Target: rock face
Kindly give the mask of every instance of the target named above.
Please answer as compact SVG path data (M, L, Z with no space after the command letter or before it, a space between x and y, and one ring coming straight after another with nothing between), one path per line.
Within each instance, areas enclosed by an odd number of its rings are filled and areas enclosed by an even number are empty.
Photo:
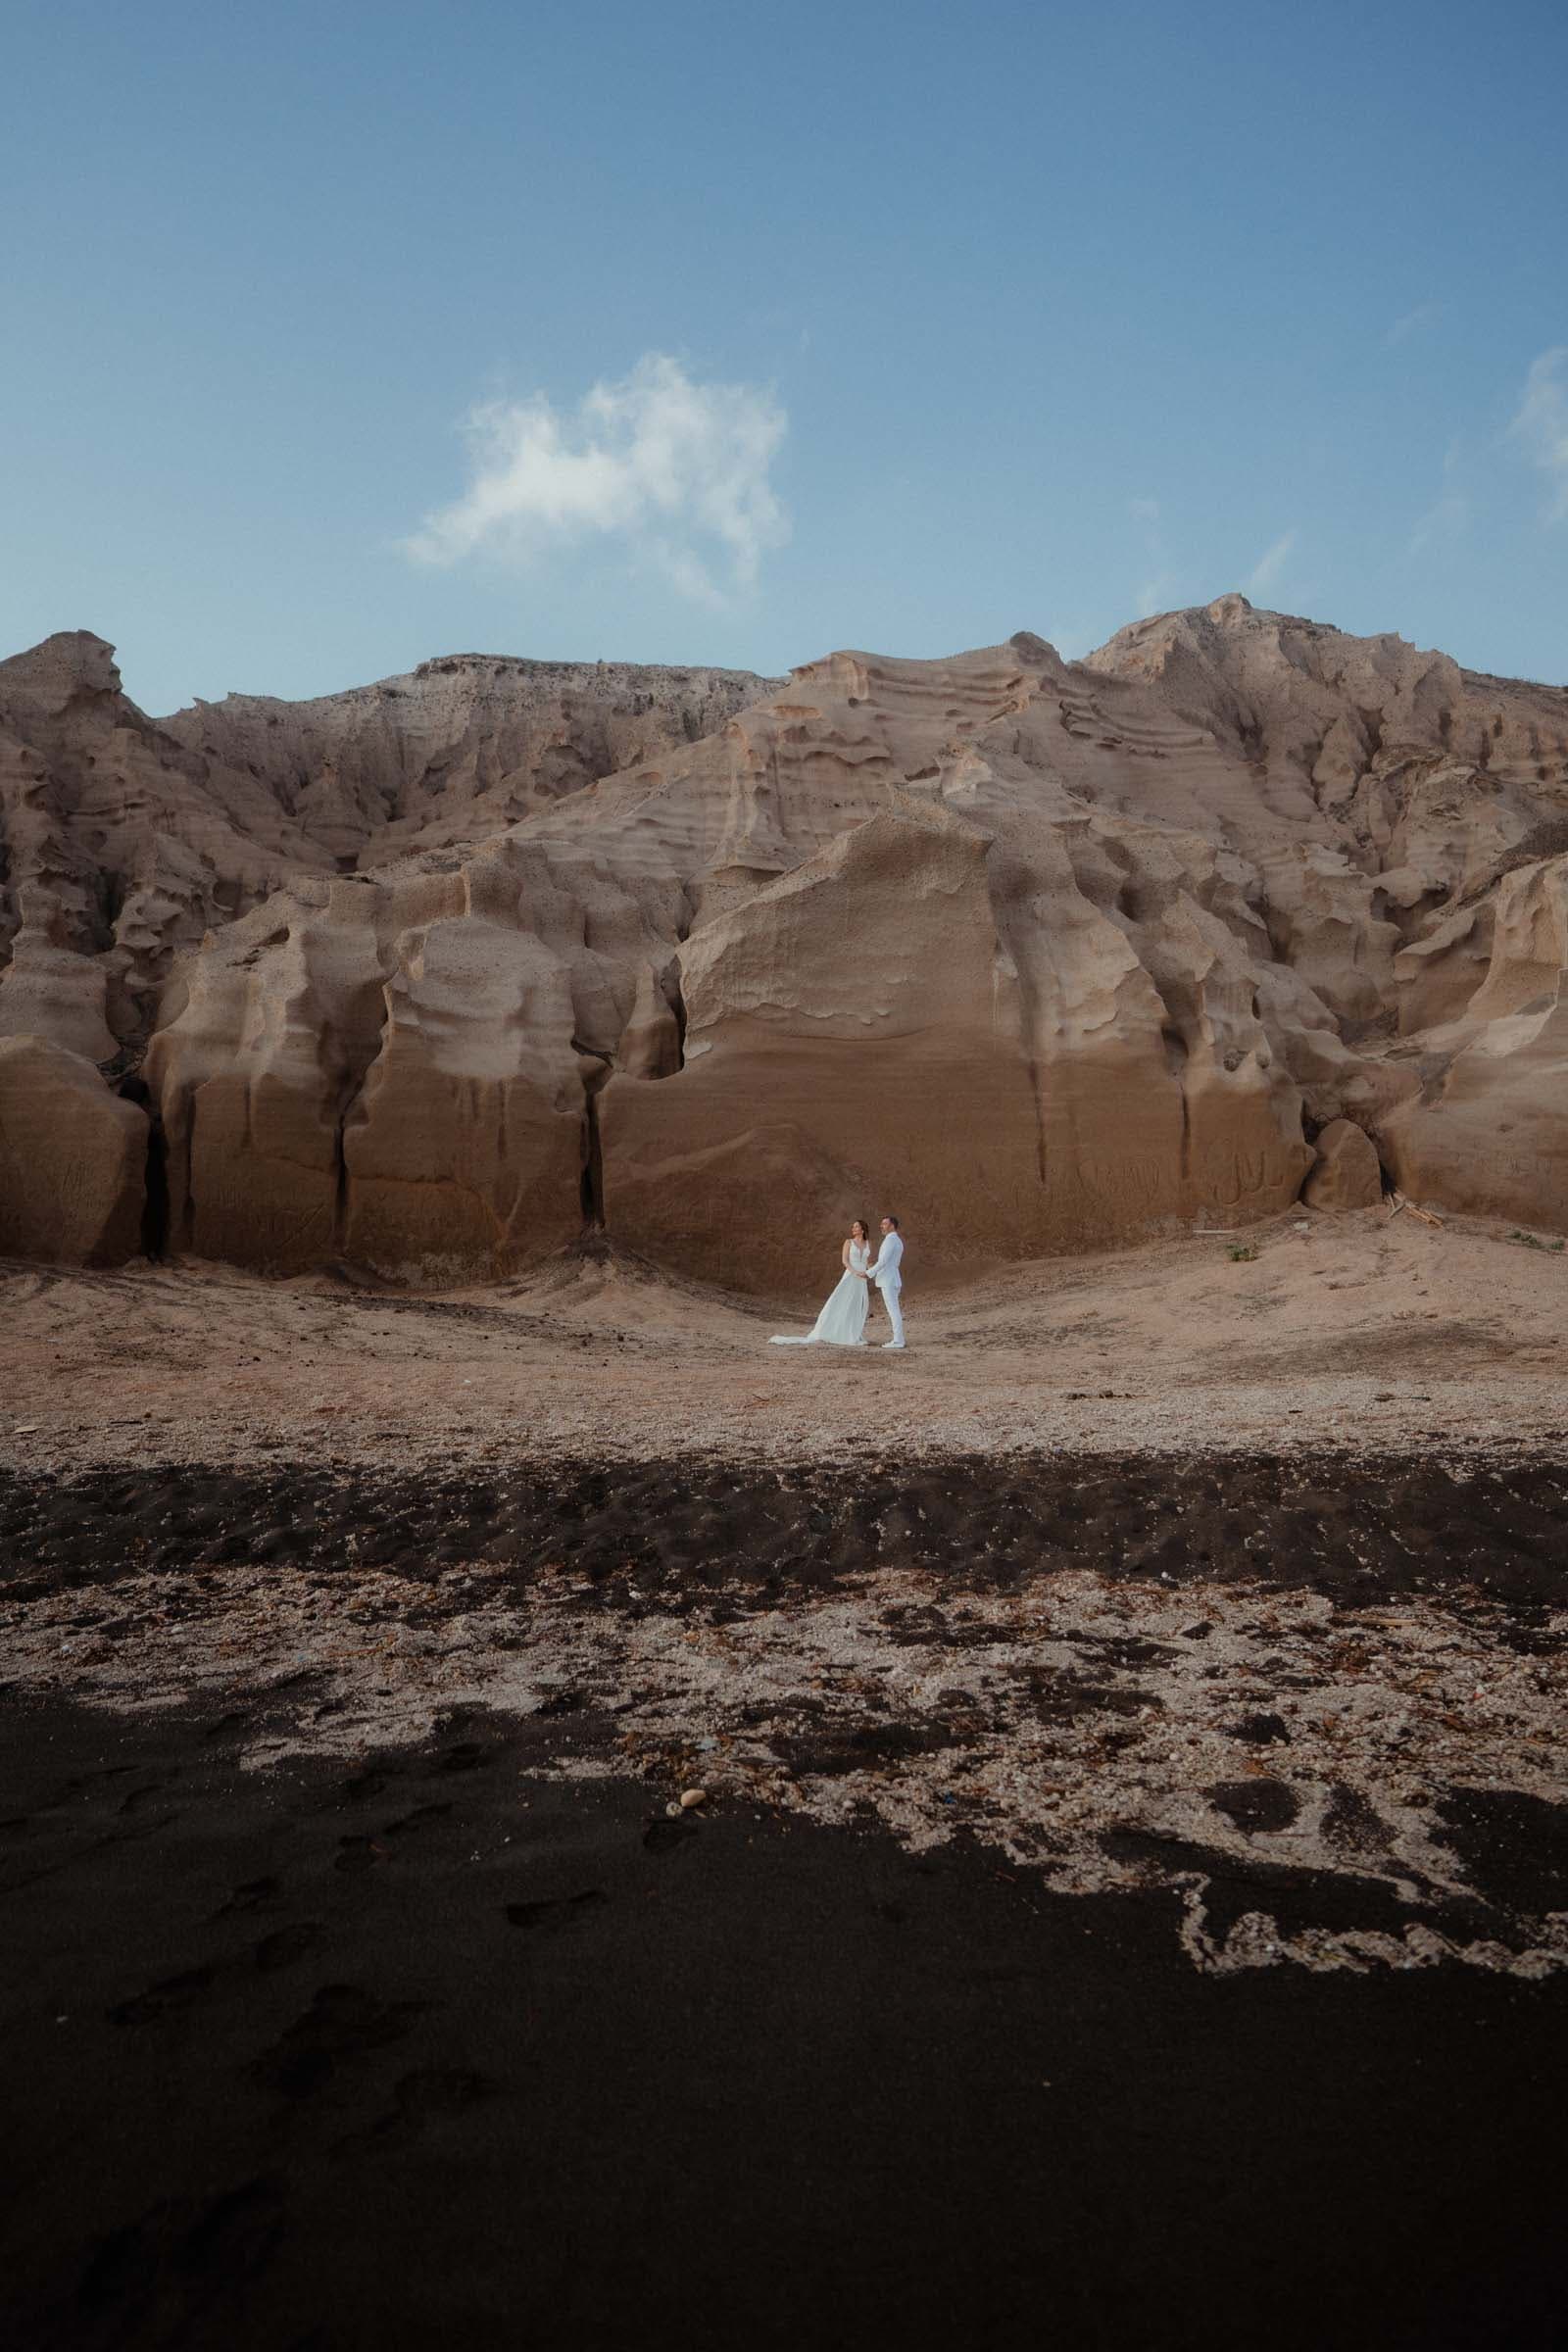
M1417 1197L1561 1225L1568 1151L1568 691L1478 676L1392 637L1363 640L1228 599L1136 625L1076 665L1034 637L932 663L839 653L776 680L458 659L354 693L295 707L236 696L156 725L127 703L100 640L59 637L0 667L1 1030L70 1054L119 1124L143 1117L91 1073L140 1073L168 1165L168 1246L291 1271L340 1256L408 1280L494 1277L598 1224L682 1272L760 1292L811 1294L832 1271L847 1218L894 1207L906 1222L911 1280L945 1279L1051 1249L1115 1243L1204 1216L1235 1225L1308 1197L1377 1195L1377 1156ZM34 1119L41 1199L79 1147ZM111 1216L91 1248L135 1247Z
M89 1060L37 1037L0 1038L0 1254L85 1264L118 1263L136 1253L140 1244L148 1153L148 1121L135 1105L110 1092Z
M636 760L699 739L785 681L735 671L614 663L566 663L465 654L426 662L413 672L336 695L296 703L240 694L179 712L163 723L170 736L220 771L264 778L301 832L343 866L386 860L406 851L479 842Z
M697 930L678 954L678 984L685 1010L684 1067L658 1084L618 1068L603 1093L600 1119L605 1182L616 1229L656 1255L734 1285L787 1290L800 1279L801 1213L777 1214L780 1200L805 1203L823 1268L830 1271L838 1226L892 1206L915 1230L942 1230L948 1250L983 1260L993 1227L1019 1232L1040 1195L1035 1106L1018 1044L1016 984L999 1002L1001 950L987 890L987 839L941 808L898 793L891 805Z
M154 722L124 697L109 644L81 631L59 635L0 665L0 1035L39 1031L99 1062L142 1046L159 1019L159 995L176 959L278 889L303 879L375 867L409 850L480 844L519 817L643 755L690 743L779 684L747 673L455 657L340 696L294 705L239 695Z
M477 1077L471 1039L485 1017L465 1000L473 960L438 928L417 975L393 974L386 925L410 903L416 927L432 895L328 882L413 846L431 854L501 837L515 817L643 753L688 745L777 684L746 673L453 658L345 695L296 706L240 696L153 722L123 696L111 646L85 632L60 635L0 665L0 1038L41 1038L116 1078L148 1060L172 1144L173 1242L266 1266L312 1264L345 1238L338 1153L345 1128L381 1200L378 1223L363 1200L356 1225L384 1232L388 1262L414 1263L421 1250L389 1216L389 1187L427 1187L451 1089ZM0 1095L0 1119L27 1121L41 1227L0 1202L0 1233L43 1233L52 1190L74 1184L77 1129L43 1125ZM470 1045L419 1091L409 1021L432 1015L440 967ZM448 1157L469 1215L453 1223L453 1188L415 1225L461 1236L465 1263L483 1262L465 1155L466 1112L448 1136ZM534 1054L568 1073L571 1159L583 1125L582 1086L567 1032ZM563 1208L520 1220L554 1244L582 1221L575 1175ZM147 1120L99 1082L116 1128L130 1118L148 1148ZM362 1104L359 1094L385 1036L389 1057ZM449 878L442 916L465 908L463 884ZM402 1102L410 1105L410 1135L389 1145ZM514 1169L498 1186L529 1193L534 1179ZM383 1005L383 983L396 980L398 1018ZM122 1256L136 1249L140 1211L123 1237ZM22 1065L7 1064L6 1088L23 1086Z
M1415 1056L1421 1093L1397 1105L1384 1122L1385 1147L1399 1187L1418 1199L1432 1198L1468 1210L1568 1228L1568 855L1507 870L1482 906L1467 908L1455 919L1452 943L1437 946L1446 924L1409 953L1407 970L1427 943L1443 960L1457 956L1462 969L1472 961L1464 953L1477 927L1491 943L1478 985L1463 1003L1453 995L1453 1016L1400 1044L1399 1054Z
M1301 1191L1304 1203L1314 1209L1339 1212L1376 1206L1382 1199L1381 1167L1375 1148L1362 1129L1344 1118L1330 1122L1317 1139L1318 1156Z

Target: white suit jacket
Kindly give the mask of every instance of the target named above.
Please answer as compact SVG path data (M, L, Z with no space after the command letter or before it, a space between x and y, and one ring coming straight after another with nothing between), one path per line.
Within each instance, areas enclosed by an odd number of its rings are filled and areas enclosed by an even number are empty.
M870 1271L870 1278L880 1289L902 1290L901 1262L905 1245L898 1230L883 1237L878 1256Z

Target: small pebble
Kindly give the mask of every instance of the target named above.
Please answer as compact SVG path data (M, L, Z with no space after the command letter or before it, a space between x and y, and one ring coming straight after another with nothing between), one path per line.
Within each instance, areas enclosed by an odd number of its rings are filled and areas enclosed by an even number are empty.
M681 1792L679 1810L689 1810L706 1804L708 1792L704 1788L690 1788Z

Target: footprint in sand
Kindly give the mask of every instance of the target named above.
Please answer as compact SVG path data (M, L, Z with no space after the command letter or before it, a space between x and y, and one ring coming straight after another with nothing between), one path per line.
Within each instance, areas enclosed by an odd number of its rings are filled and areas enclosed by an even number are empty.
M206 1964L156 1982L141 1993L112 2006L105 2012L110 2021L122 2026L137 2026L157 2021L172 2012L190 2006L212 1987L217 1971L213 1965Z
M171 2277L184 2281L187 2319L199 2319L206 2305L256 2281L270 2264L284 2236L285 2189L279 2180L258 2177L205 2200L179 2198L160 2200L136 2220L99 2239L88 2258L75 2288L78 2312L94 2322L93 2341L102 2323L112 2323L115 2342L125 2342L166 2306Z
M287 1924L260 1939L252 1949L257 1968L269 1972L290 1965L319 1950L325 1942L325 1932L320 1922L307 1920Z
M334 1859L333 1869L346 1874L367 1871L373 1867L377 1860L385 1858L389 1850L368 1835L348 1835L339 1838L339 1851Z
M232 1890L229 1899L213 1915L215 1919L221 1919L236 1913L250 1912L263 1908L281 1893L281 1881L275 1877L266 1876L240 1884Z
M644 1848L655 1854L667 1853L698 1835L698 1826L688 1815L677 1819L656 1817L647 1824L641 1836Z
M165 1781L155 1781L130 1791L122 1801L118 1809L121 1815L132 1815L140 1813L149 1805L160 1799L172 1784Z
M506 1915L512 1926L520 1928L562 1927L583 1916L586 1912L607 1902L609 1898L602 1888L589 1888L565 1897L540 1899L512 1903L505 1906Z
M253 2063L249 2071L255 2081L288 2098L305 2098L321 2088L344 2064L407 2037L416 2019L435 2004L419 1999L384 2002L367 1987L353 1984L332 1984L318 1987L309 2007L287 2028L275 2045Z
M386 1835L401 1836L423 1829L450 1815L454 1808L450 1801L429 1803L416 1807L408 1814L386 1825Z

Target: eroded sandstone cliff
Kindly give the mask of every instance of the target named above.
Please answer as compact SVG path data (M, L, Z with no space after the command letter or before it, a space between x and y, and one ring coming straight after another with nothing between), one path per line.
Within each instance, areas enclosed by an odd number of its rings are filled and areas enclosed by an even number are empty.
M124 699L106 645L56 637L0 671L0 1250L101 1258L161 1245L285 1271L341 1258L407 1280L496 1277L597 1224L682 1271L762 1292L799 1287L850 1215L898 1207L928 1278L1197 1220L1241 1224L1296 1198L1329 1128L1335 1166L1367 1174L1337 1122L1361 1130L1396 1182L1428 1200L1561 1226L1568 1152L1568 691L1480 676L1390 637L1361 640L1233 598L1135 625L1079 664L1031 636L940 662L835 654L787 679L460 659L305 706L236 697L154 723Z

